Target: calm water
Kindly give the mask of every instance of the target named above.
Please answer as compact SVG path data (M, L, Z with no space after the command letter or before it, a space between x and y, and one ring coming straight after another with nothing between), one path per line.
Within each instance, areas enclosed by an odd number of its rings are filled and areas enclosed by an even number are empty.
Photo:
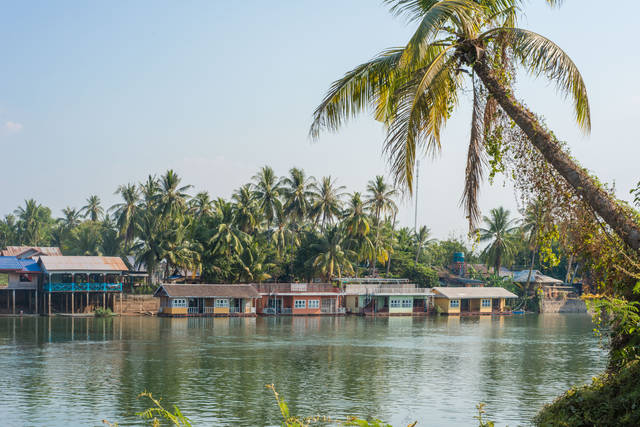
M348 414L363 416L375 415L397 426L418 420L419 426L474 425L475 404L485 401L490 416L502 425L525 425L541 406L572 385L585 383L607 363L593 336L590 318L585 315L531 315L493 318L310 318L204 319L122 318L107 319L27 318L0 318L0 393L0 425L100 426L102 418L125 425L140 425L134 413L146 407L134 397L146 388L166 404L176 404L198 425L275 425L279 419L277 409L265 384L274 383L297 415L320 413L339 417Z

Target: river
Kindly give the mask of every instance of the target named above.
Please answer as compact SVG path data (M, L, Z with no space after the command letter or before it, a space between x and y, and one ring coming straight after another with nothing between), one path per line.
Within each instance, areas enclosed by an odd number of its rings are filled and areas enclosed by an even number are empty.
M223 425L246 426L279 425L278 410L265 384L274 383L294 414L311 415L319 413L339 418L348 415L378 417L398 427L417 420L419 426L475 425L476 403L485 402L489 418L501 425L526 425L539 408L573 385L585 383L604 368L607 359L593 334L589 315L545 315L492 317L367 318L357 317L289 317L168 319L152 317L94 318L0 318L1 426L98 426L104 418L121 426L143 424L134 414L147 406L146 402L135 399L137 394L148 389L168 407L175 403L198 426Z

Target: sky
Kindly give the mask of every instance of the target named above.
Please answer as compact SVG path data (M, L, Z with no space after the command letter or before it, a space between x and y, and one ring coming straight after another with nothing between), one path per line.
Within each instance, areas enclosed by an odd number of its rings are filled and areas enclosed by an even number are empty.
M173 169L197 191L207 190L213 197L229 197L236 188L249 181L261 166L270 165L282 176L294 165L317 177L332 175L350 191L363 191L372 177L389 172L381 150L385 130L368 115L363 115L336 134L325 134L315 143L307 137L312 113L333 80L386 48L405 45L415 27L392 15L382 2L369 0L281 1L171 1L95 2L1 2L0 43L3 58L0 78L0 216L8 214L30 197L51 208L56 218L65 206L80 208L90 194L97 194L107 207L117 202L116 187ZM640 180L640 143L636 124L640 122L640 55L628 41L635 40L636 17L640 14L640 1L623 1L625 13L603 13L601 0L566 0L562 8L548 8L543 0L530 0L520 25L551 38L570 55L585 77L591 104L592 132L586 137L574 124L571 106L548 81L519 76L515 93L535 112L544 116L559 139L567 141L576 158L604 181L615 183L618 197L629 200L629 191ZM460 204L469 135L470 98L467 92L442 136L443 152L436 158L421 161L418 197L418 223L429 226L436 238L465 235L468 226ZM480 192L482 212L501 205L515 212L518 207L510 183L497 179L492 186L485 182ZM414 225L414 199L402 199L399 219L402 225Z

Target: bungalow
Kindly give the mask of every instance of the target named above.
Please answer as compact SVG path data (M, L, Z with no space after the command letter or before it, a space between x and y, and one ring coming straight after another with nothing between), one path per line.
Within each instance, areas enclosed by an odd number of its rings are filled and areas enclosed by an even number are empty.
M74 314L91 312L97 305L117 312L116 295L120 296L120 312L122 306L123 274L129 270L120 257L85 256L39 256L38 264L43 274L43 281L42 290L47 298L46 307L47 314L51 314L55 311Z
M160 298L160 308L158 314L162 316L178 317L191 316L256 316L255 302L260 296L253 286L244 284L161 284L154 293L154 297Z
M29 258L23 259L16 256L0 256L0 289L6 301L6 313L16 314L16 304L21 311L25 310L29 312L38 313L38 285L41 274L41 270L37 262Z
M430 311L432 292L429 288L420 288L405 279L355 279L351 280L341 279L341 283L345 286L345 301L346 311L350 313L368 315L425 315Z
M260 295L256 308L258 314L273 315L335 315L346 314L342 305L342 294L339 288L330 283L268 283L254 285Z
M508 313L505 309L505 301L508 299L516 299L516 295L503 288L497 287L438 287L433 288L434 296L434 303L440 312L446 314L503 314Z

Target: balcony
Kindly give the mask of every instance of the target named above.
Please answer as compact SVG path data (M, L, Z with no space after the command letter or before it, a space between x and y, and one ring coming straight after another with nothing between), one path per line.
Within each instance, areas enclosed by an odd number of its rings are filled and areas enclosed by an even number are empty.
M90 283L86 282L76 283L45 283L42 289L46 292L122 292L122 283Z

